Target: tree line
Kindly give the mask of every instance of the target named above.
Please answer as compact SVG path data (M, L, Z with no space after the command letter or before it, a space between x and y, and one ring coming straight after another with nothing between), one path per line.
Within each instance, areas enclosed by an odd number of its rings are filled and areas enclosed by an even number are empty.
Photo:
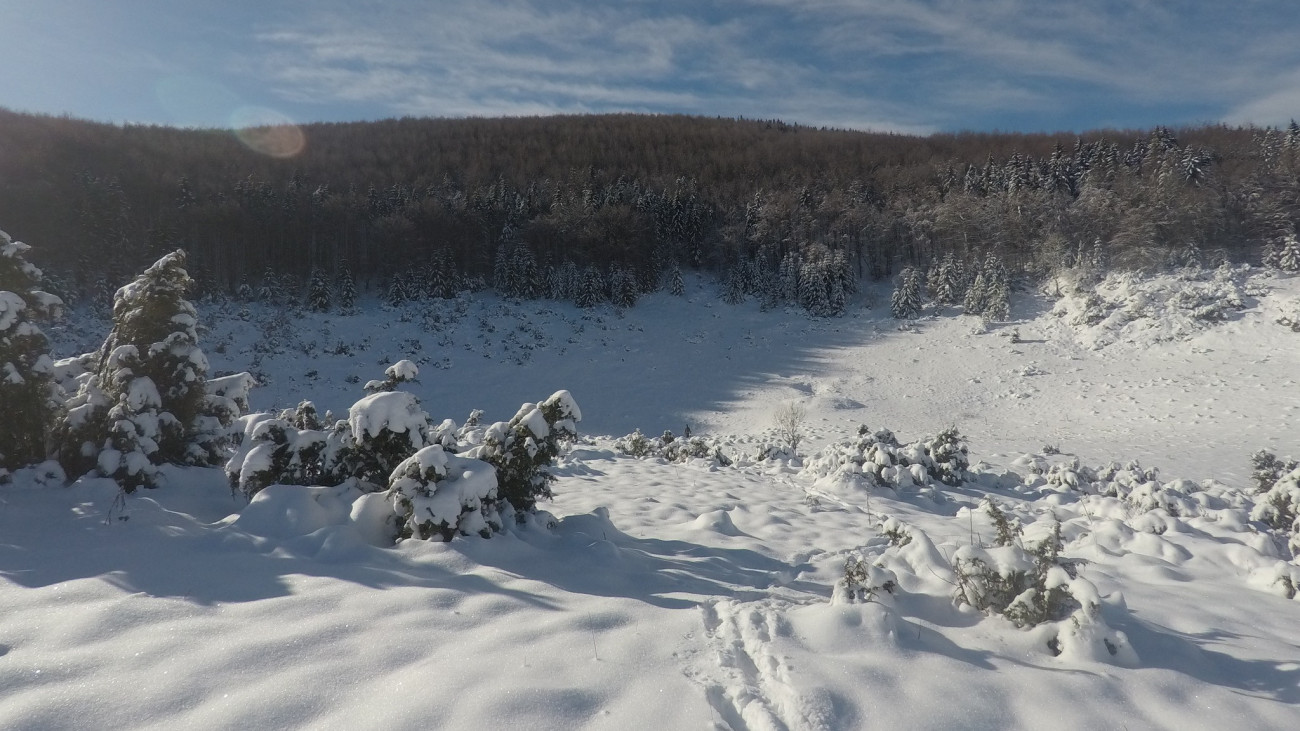
M908 266L928 272L949 256L970 271L993 256L1014 276L1042 274L1085 258L1108 267L1142 268L1189 260L1261 261L1276 256L1300 225L1300 128L1202 127L1061 134L946 134L923 137L812 128L773 121L638 115L604 115L506 119L410 119L303 126L307 147L293 158L273 158L247 149L231 131L105 124L0 110L0 217L14 235L36 242L49 287L66 300L110 303L112 292L138 270L172 249L185 248L199 295L279 296L328 306L325 294L350 288L399 299L452 296L459 291L491 286L510 296L631 304L642 293L671 287L685 269L717 275L724 298L796 303L817 314L835 314L861 278L892 278Z

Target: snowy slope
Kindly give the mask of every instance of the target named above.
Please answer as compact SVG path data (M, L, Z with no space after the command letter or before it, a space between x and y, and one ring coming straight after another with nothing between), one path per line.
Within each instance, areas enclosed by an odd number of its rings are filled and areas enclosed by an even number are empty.
M215 369L256 369L268 383L253 395L256 407L287 406L306 396L340 414L361 395L360 385L403 356L421 363L421 382L413 389L435 420L482 408L495 420L562 387L578 397L588 435L691 429L714 435L737 464L630 458L601 436L577 446L560 467L551 529L535 525L493 538L376 547L351 512L354 493L330 488L271 487L247 506L233 499L217 470L170 470L166 487L120 502L112 483L91 480L67 489L25 483L0 496L0 727L823 729L882 728L1289 728L1300 721L1300 605L1274 580L1290 570L1284 549L1249 523L1249 454L1259 448L1300 457L1299 336L1273 321L1300 293L1296 279L1267 279L1226 322L1158 339L1115 323L1107 337L1051 312L1056 302L1027 294L1014 301L1021 343L959 316L924 319L905 331L876 307L830 322L719 304L697 282L685 300L656 294L626 313L480 298L428 308L338 316L206 310L204 345ZM990 550L996 530L979 502L987 493L1025 526L1022 544L1032 546L1059 520L1066 555L1098 598L1096 620L1026 628L955 604L951 560L965 550ZM971 485L870 487L855 477L818 478L796 463L751 460L779 405L793 400L808 408L807 457L856 434L857 424L891 428L905 442L956 424L984 465ZM1136 459L1161 471L1157 482L1108 495L1053 484L1036 471L1077 457L1085 466ZM848 558L880 563L897 581L897 591L865 605L830 602ZM88 322L75 322L52 334L69 355L99 337ZM892 546L881 523L896 519L913 540ZM1051 444L1065 455L1021 457Z

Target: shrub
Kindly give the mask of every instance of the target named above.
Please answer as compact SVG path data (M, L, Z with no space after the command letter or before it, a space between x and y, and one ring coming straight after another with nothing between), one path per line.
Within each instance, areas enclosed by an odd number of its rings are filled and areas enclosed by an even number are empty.
M398 537L448 541L457 535L479 535L486 537L502 529L503 523L498 508L498 483L495 471L486 463L449 454L438 444L421 449L401 462L389 477L388 497L398 518Z
M1068 585L1076 576L1075 564L1059 557L1062 546L1059 522L1052 534L1030 551L1012 544L1010 531L1003 544L1000 530L999 546L987 549L965 546L959 549L952 560L958 588L956 600L984 612L1002 615L1019 627L1034 626L1044 622L1061 620L1082 607L1071 593Z

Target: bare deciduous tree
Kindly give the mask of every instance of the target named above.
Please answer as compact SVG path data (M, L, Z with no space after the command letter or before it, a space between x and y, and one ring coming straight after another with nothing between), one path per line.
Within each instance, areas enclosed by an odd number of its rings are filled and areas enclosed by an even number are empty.
M803 429L806 416L806 409L801 405L794 402L790 402L777 409L774 415L774 421L778 435L787 442L792 454L797 454L797 449L804 436Z

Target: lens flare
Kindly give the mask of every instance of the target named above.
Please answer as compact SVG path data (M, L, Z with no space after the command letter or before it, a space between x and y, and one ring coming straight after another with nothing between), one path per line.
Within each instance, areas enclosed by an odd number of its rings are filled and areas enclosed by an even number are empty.
M305 148L306 140L304 132L286 116L274 110L257 107L242 107L231 114L231 124L235 135L245 146L259 153L278 158L286 158L296 156Z

